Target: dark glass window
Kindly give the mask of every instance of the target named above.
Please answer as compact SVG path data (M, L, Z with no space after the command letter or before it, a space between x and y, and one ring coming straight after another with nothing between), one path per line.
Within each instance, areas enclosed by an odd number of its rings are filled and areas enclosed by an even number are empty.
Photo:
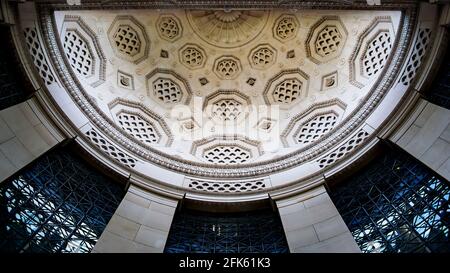
M435 104L450 110L450 47L447 47L446 53L443 59L437 74L429 90L425 90L424 95L425 99Z
M271 209L248 212L232 213L209 213L184 209L175 214L164 252L169 253L288 253L289 251L279 215Z
M118 206L125 192L122 186L114 183L73 154L66 148L62 147L45 155L14 177L0 184L0 251L13 252L43 252L47 253L66 252L90 252Z
M362 251L367 252L409 253L414 252L450 252L449 230L450 226L450 208L449 204L450 192L449 184L416 159L395 147L390 148L386 147L384 154L376 159L347 181L331 189L331 197Z
M4 37L4 41L0 45L0 110L17 104L26 100L30 94L27 93L25 86L23 83L23 77L20 70L18 62L14 59L15 53L15 48L11 43L12 40L10 31L8 26L0 26L0 33L1 37Z

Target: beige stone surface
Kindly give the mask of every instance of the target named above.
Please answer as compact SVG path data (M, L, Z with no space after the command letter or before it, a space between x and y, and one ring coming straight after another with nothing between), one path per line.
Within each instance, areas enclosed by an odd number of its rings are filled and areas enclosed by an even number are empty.
M27 101L5 109L0 112L0 159L2 163L0 178L0 182L33 161L62 140L61 136L54 136L55 128L49 126L49 119L41 113L36 112L39 108L35 107L36 103L35 99L32 98Z
M360 250L343 220L323 186L289 198L276 201L280 214L284 230L285 230L288 243L291 252L314 252L318 253L325 252L360 252Z
M0 181L2 181L12 175L16 170L17 169L8 159L1 151L0 153Z
M353 238L350 232L346 232L339 235L324 241L320 241L319 243L303 247L297 248L290 252L303 253L355 253L360 252L360 250Z
M131 252L135 253L142 252L148 253L163 252L177 204L177 201L150 193L131 185L120 205L106 227L105 230L94 248L95 252ZM120 246L121 241L125 246Z
M411 115L412 121L406 121L401 129L405 131L396 141L396 144L418 159L426 165L448 180L450 180L450 175L448 169L448 164L450 157L450 110L443 108L421 99L417 104L416 109ZM398 138L395 134L392 138Z

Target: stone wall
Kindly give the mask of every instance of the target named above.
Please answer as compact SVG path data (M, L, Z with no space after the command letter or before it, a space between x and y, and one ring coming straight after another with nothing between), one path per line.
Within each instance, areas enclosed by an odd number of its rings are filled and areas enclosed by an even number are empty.
M169 231L177 205L178 201L165 198L142 190L134 186L130 186L129 190L102 234L92 252L94 253L107 252L123 252L134 253L138 252L151 253L159 253L163 252Z
M441 107L421 99L417 104L415 109L396 134L391 137L391 140L403 149L448 180L450 180L450 110Z
M323 186L287 199L280 200L276 202L279 210L282 222L291 253L303 253L307 252L320 253L332 252L339 253L358 253L360 250L343 220Z
M24 102L5 109L0 112L0 183L37 158L64 139L64 137L50 124L48 119L41 112L34 98L32 98Z

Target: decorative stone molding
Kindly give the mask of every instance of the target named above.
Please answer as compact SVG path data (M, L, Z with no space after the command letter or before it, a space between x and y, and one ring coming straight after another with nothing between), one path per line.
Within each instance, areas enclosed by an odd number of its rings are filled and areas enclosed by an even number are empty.
M93 87L96 87L105 82L106 63L106 59L94 31L84 22L80 16L72 16L66 15L64 18L61 37L66 59L74 72L79 75Z
M117 72L117 85L122 88L133 90L134 90L134 79L132 75L119 70Z
M184 104L189 104L192 94L192 92L188 83L185 79L178 74L170 70L160 69L158 68L146 75L147 91L147 95L151 97L160 104L165 107L170 107L177 103Z
M261 44L251 50L248 59L251 66L256 69L266 69L276 62L277 54L277 53L276 49L269 44Z
M398 44L394 44L392 62L385 70L386 73L381 76L366 97L362 98L362 104L347 118L334 128L329 137L323 138L313 147L298 149L293 152L270 160L266 160L261 162L234 166L222 166L218 167L210 164L202 164L188 160L180 159L175 157L144 146L137 141L123 134L120 128L108 121L106 117L90 99L77 81L72 81L73 73L66 68L66 64L61 61L61 54L54 40L53 25L50 14L44 9L40 9L45 40L49 38L51 56L55 59L54 63L57 68L58 76L67 81L67 90L74 100L95 124L101 127L103 132L109 136L121 147L126 147L129 152L145 160L171 170L197 176L222 177L233 178L267 174L282 171L309 161L314 160L346 139L348 135L360 128L364 121L381 100L383 96L391 87L393 82L404 59L405 48L410 40L410 35L414 22L415 16L414 9L406 10L399 25L404 26L399 31Z
M215 60L214 65L214 71L217 76L222 79L227 80L234 79L239 75L242 70L241 64L239 59L236 57L229 55L225 55L227 56L222 56Z
M266 104L276 104L280 105L280 108L287 109L291 108L307 96L309 87L309 76L305 73L299 69L293 69L291 70L286 70L282 71L270 79L267 83L263 93Z
M200 128L200 126L193 117L188 117L190 118L184 119L179 120L180 124L181 124L182 130L189 132L195 131L196 130Z
M115 122L127 133L134 138L146 145L151 145L170 146L173 141L173 135L169 127L161 116L155 113L140 103L122 99L116 99L111 102L108 105Z
M368 137L370 133L368 133L362 129L361 130L357 132L354 136L327 155L317 160L318 163L320 168L324 168L332 164L338 160L342 158L351 152L357 147L363 143Z
M206 180L195 178L186 178L184 184L186 184L188 188L196 191L200 191L212 193L229 194L242 193L246 193L259 191L271 186L267 178L256 179L250 180L244 180L237 182L229 181Z
M427 51L428 45L429 44L432 32L430 28L420 28L417 35L414 45L414 50L411 56L407 66L403 73L401 79L401 83L407 87L413 80L420 66Z
M285 147L294 146L307 146L319 140L323 137L326 137L339 122L341 120L347 106L345 103L338 99L332 99L334 100L325 101L313 104L312 106L292 118L287 126L281 134L280 137Z
M394 45L395 33L392 22L390 17L376 17L359 37L355 50L350 59L350 83L360 88L362 88L369 80L382 71L387 62Z
M207 60L207 56L204 50L199 46L195 44L185 44L179 51L179 58L180 62L188 68L191 69L198 69L203 67Z
M221 124L233 124L238 123L245 119L248 115L250 111L250 107L251 102L249 97L238 91L234 90L219 90L211 94L206 97L203 104L203 109L216 123Z
M41 43L36 27L29 28L25 28L23 32L25 40L27 46L33 62L39 74L46 85L50 85L56 81L52 72L49 66L46 58L42 49Z
M322 91L334 88L338 86L338 73L339 72L335 71L334 72L327 74L322 77L322 81L321 88Z
M182 35L182 30L183 32L182 26L179 20L175 15L169 14L162 14L158 19L156 23L156 27L159 35L162 39L173 42L174 41L178 40Z
M214 46L226 48L233 48L242 46L248 43L257 37L264 28L268 20L270 12L261 10L206 10L202 8L202 10L189 10L185 12L190 25L196 34L204 41Z
M323 63L340 56L341 52L345 45L348 34L347 31L339 17L335 16L326 16L322 18L312 26L306 41L306 54L312 61L318 64Z
M247 163L253 160L257 157L263 154L260 142L236 135L222 135L218 136L213 136L193 142L191 150L191 154L209 163L216 164L231 165Z
M145 30L141 23L140 23L132 16L117 16L112 23L108 31L108 38L112 48L117 56L134 63L137 64L144 60L148 57L148 54L150 43Z
M274 125L276 122L276 120L271 118L263 117L265 118L260 119L256 125L255 127L260 130L267 133L271 131L273 129Z
M295 15L289 14L284 14L277 18L274 24L273 29L273 37L281 42L284 42L292 39L296 37L300 25Z

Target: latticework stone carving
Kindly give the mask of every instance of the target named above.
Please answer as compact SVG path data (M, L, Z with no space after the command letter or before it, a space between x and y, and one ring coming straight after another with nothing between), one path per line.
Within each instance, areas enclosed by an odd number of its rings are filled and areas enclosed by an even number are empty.
M300 127L298 133L294 137L295 141L300 144L308 144L313 142L319 139L324 135L334 128L337 122L338 116L334 113L329 113L325 114L322 114L315 117L310 121L309 121Z
M306 51L308 57L317 64L327 62L339 56L341 53L347 38L348 34L346 29L338 16L325 16L316 22L311 28L306 41Z
M302 82L299 80L295 78L291 78L285 80L276 86L272 94L275 101L279 103L285 104L289 104L296 100L301 94L302 90Z
M430 40L431 34L431 29L427 28L418 29L419 31L415 42L414 49L409 62L402 76L401 81L405 86L409 85L416 75L417 71L421 64L424 56L425 56L428 45Z
M266 188L266 186L263 179L259 179L255 180L239 182L221 182L213 181L195 180L191 180L188 186L189 188L200 191L220 193L235 193L257 191Z
M199 46L189 44L185 46L180 50L180 62L186 66L186 67L194 69L203 67L204 64L206 60L206 54Z
M364 31L359 37L355 50L350 57L350 83L359 88L362 88L371 81L374 76L379 74L383 69L388 60L393 47L394 39L395 34L391 17L387 16L378 16L373 19Z
M170 79L166 78L159 78L153 82L153 86L154 96L162 102L165 103L175 103L180 102L183 95L183 94L180 88L177 83L176 83Z
M235 164L244 163L251 159L252 155L250 151L238 146L226 145L220 145L215 147L214 147L204 151L203 157L207 161L214 164Z
M86 41L76 30L70 30L66 32L63 45L66 55L72 68L81 75L86 76L93 74L93 55L90 50Z
M214 103L213 108L213 115L225 122L230 121L235 121L238 117L238 116L243 114L242 111L242 104L239 102L233 99L222 99Z
M108 38L112 48L115 52L117 56L121 58L137 64L147 58L150 43L144 27L139 21L132 16L128 15L124 16L120 15L115 18L108 30Z
M236 57L230 56L224 56L216 60L215 65L215 70L214 70L217 76L223 79L233 79L237 77L237 76L241 71L240 61Z
M56 81L49 67L46 59L43 53L38 36L37 31L36 33L36 28L25 28L24 31L25 40L31 56L34 64L38 70L39 74L45 83L45 84L49 85Z
M275 62L276 58L276 50L271 46L267 44L263 45L261 45L256 48L252 50L249 56L249 61L252 66L253 67L259 69L264 69L270 66Z
M92 143L102 150L104 152L114 159L126 166L132 168L134 167L136 163L136 159L133 158L126 154L122 151L116 147L117 146L113 144L103 138L96 130L92 129L86 132L86 136L90 139Z
M366 77L370 77L376 74L381 70L382 70L389 56L390 51L392 47L392 39L389 33L390 32L382 31L375 37L370 41L366 50L362 61L363 65L363 73Z
M178 18L172 15L163 15L158 19L157 24L157 29L159 34L161 38L166 40L171 41L177 40L181 36L182 32L181 24L179 22Z
M228 122L235 122L236 124L240 122L248 116L250 110L249 106L251 102L249 97L238 91L234 90L219 90L211 94L206 97L203 105L203 109L208 113L215 122L223 125Z
M159 143L160 135L152 123L135 114L126 112L120 112L117 116L118 121L122 128L135 138L141 141L146 144L150 144Z
M362 143L369 135L366 131L362 130L361 130L349 140L333 151L329 154L323 157L318 160L319 166L321 168L323 168L332 164L343 157L349 153Z
M136 55L140 51L141 47L141 43L136 31L130 26L126 25L120 25L113 36L114 41L117 49L124 54L132 56Z
M327 26L321 30L318 35L317 39L315 43L316 51L320 56L324 57L337 51L342 39L342 37L338 30L336 26Z
M295 37L298 31L299 24L297 18L293 15L282 15L281 17L276 20L274 27L274 34L275 38L281 41L284 41L289 40Z

